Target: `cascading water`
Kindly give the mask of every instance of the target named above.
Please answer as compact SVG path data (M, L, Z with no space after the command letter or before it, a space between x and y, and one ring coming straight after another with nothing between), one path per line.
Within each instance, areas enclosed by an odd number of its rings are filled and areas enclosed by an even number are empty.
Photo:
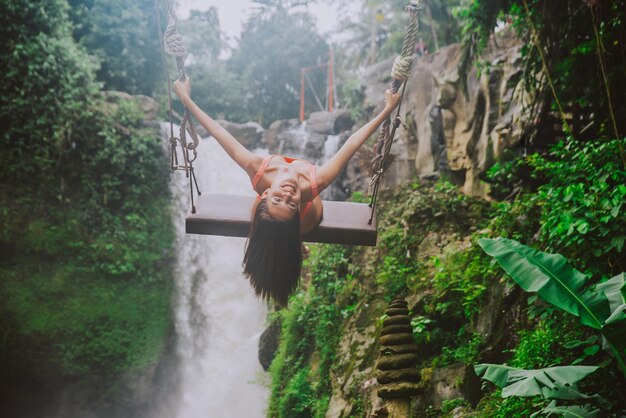
M185 234L184 219L189 206L189 181L181 171L172 175L171 188L175 207L174 220L177 230L177 262L176 275L177 299L175 309L177 344L179 395L167 408L170 415L180 418L211 418L215 417L250 418L265 416L268 392L262 381L266 378L258 360L258 340L265 326L267 307L262 301L256 298L253 291L241 273L245 240L239 238L190 235ZM248 177L227 155L213 139L203 139L198 148L198 157L194 166L201 191L240 194L253 194Z

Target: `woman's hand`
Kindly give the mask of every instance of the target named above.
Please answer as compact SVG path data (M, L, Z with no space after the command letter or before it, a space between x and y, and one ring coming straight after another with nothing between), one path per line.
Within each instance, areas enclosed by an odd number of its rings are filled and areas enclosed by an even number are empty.
M385 111L389 113L398 106L399 103L401 98L401 94L398 92L394 93L393 94L389 88L385 92Z
M191 78L187 77L184 81L178 80L174 82L173 86L173 90L176 95L182 100L189 97L191 87L190 86L190 79Z

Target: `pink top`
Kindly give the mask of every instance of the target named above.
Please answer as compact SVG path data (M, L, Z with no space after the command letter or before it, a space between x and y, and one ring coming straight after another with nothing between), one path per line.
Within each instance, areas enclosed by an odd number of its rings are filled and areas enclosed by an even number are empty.
M316 178L316 166L303 159L309 166L309 175L311 186L312 196L300 213L300 218L303 219L305 215L313 204L313 200L318 196L318 190ZM283 156L274 154L265 157L259 169L256 173L251 182L254 190L256 191L257 185L267 168L271 159L276 156L281 157L286 163L291 164L292 162L300 159ZM256 196L259 201L261 196Z

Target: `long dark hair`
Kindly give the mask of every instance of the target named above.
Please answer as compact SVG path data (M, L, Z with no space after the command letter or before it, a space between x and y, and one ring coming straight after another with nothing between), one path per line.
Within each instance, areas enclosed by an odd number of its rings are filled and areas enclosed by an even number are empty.
M296 290L299 280L302 261L300 227L300 217L298 212L291 219L284 221L273 218L269 213L266 199L262 199L257 205L251 225L243 262L244 274L249 280L257 295L266 300L272 299L281 306L286 306L290 295Z

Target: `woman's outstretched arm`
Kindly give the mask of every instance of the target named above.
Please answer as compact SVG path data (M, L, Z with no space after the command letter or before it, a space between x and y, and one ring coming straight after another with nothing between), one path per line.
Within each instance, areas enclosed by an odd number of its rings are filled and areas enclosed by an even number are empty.
M388 90L386 93L386 103L384 109L375 117L350 136L349 138L336 154L323 166L319 168L317 175L318 187L320 191L324 189L334 181L341 171L356 152L378 128L397 106L400 99L400 93L392 93Z
M189 94L190 90L190 82L188 77L184 82L179 80L174 83L173 90L180 99L183 104L192 114L201 125L209 132L232 159L251 177L255 174L262 162L262 157L258 156L247 149L234 137L225 129L203 111L191 98Z

